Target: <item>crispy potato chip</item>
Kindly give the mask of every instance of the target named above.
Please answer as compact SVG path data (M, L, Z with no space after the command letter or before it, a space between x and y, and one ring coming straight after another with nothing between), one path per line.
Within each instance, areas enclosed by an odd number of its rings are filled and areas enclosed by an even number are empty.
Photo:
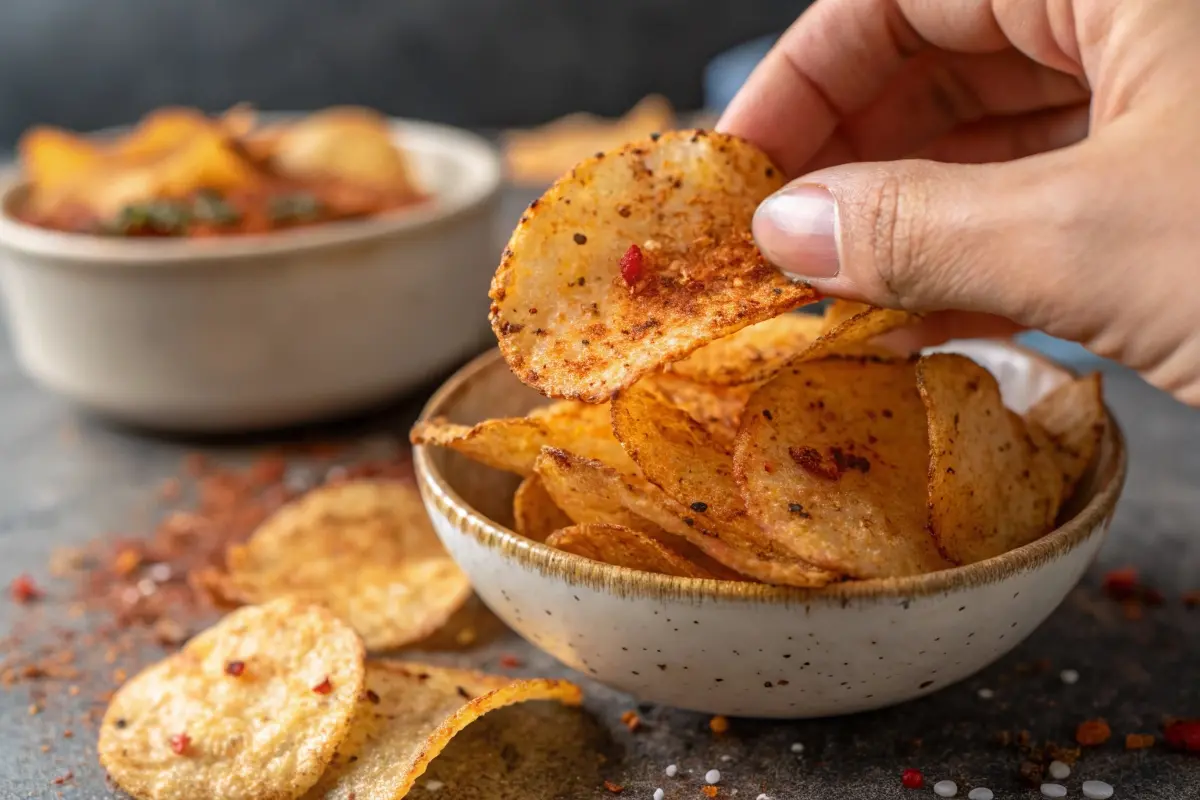
M1106 425L1106 413L1103 401L1102 379L1100 373L1093 374L1064 384L1041 399L1026 414L1026 419L1041 426L1049 436L1054 446L1053 456L1063 474L1063 500L1071 496L1099 449Z
M600 403L662 364L682 358L704 344L817 299L808 285L792 282L765 261L750 238L750 220L758 203L783 184L783 176L757 148L732 136L701 131L676 131L590 158L577 166L529 208L512 235L492 284L490 319L506 360L520 379L547 395Z
M788 313L742 329L735 333L705 345L683 359L667 365L666 370L702 384L734 385L758 382L771 376L797 355L804 351L825 330L823 317L801 313Z
M302 179L338 179L351 184L415 193L414 183L404 155L393 142L393 134L385 116L364 108L336 107L311 114L283 128L273 140L272 164L285 176Z
M355 481L320 487L270 516L244 545L229 548L225 574L218 585L222 595L249 604L283 596L295 596L327 606L359 632L369 650L391 649L420 639L438 629L471 595L470 583L441 546L416 489L404 483Z
M601 524L588 524L569 527L555 532L546 539L546 543L558 549L596 561L622 567L673 576L706 579L717 579L714 574L663 543L642 533L619 525Z
M841 299L834 299L824 308L822 327L820 333L827 333L845 321L872 308L869 304Z
M862 579L922 574L947 567L927 529L927 469L929 454L924 407L917 391L914 365L910 360L890 362L868 358L843 357L794 364L757 392L750 400L734 455L734 470L750 513L775 540L812 564Z
M514 527L516 532L534 541L544 542L549 535L555 531L570 526L573 522L556 504L546 489L540 477L534 474L524 479L514 494L513 504Z
M566 508L571 499L590 514L567 512L579 523L608 523L633 528L656 538L672 535L689 543L714 563L707 563L696 556L689 557L725 579L746 576L767 583L805 587L818 587L837 580L837 574L814 567L777 546L748 517L743 516L731 523L697 519L697 513L677 503L639 474L623 474L601 462L548 447L538 459L537 471L560 506ZM653 536L651 530L664 532Z
M143 800L192 800L200 795L235 800L292 800L314 785L348 732L364 683L363 645L350 627L322 608L287 599L237 610L187 643L182 651L142 671L116 692L103 719L98 746L100 762L122 789Z
M412 444L431 444L450 448L491 467L525 476L532 474L534 462L542 447L550 446L562 448L632 468L632 464L612 432L609 404L593 405L563 400L532 411L527 417L486 420L473 426L460 425L437 419L417 423L409 434Z
M757 388L758 384L744 384L729 386L700 384L671 373L656 373L643 378L637 385L656 391L663 400L685 412L704 427L718 444L731 449L739 429L742 413L749 398Z
M161 108L146 115L133 130L116 141L112 146L113 153L122 159L133 161L165 152L179 147L198 135L224 135L224 132L216 122L200 112L190 108Z
M797 357L803 362L837 354L886 356L891 354L885 349L873 348L867 344L873 339L900 328L915 324L923 317L919 313L879 308L856 303L839 301L831 306L831 312L826 318L826 328L818 338Z
M917 365L918 385L927 410L930 447L929 476L929 524L943 554L957 564L969 564L1001 554L1038 539L1052 528L1062 495L1063 473L1053 459L1053 447L1038 426L1027 426L1022 418L1004 407L997 381L986 369L962 355L943 353L923 357Z
M535 700L555 700L574 707L582 703L581 689L568 681L545 679L517 679L431 665L386 661L372 661L367 663L366 688L358 704L351 730L319 783L305 797L314 800L396 800L403 798L431 762L458 732L487 712L516 703Z
M79 175L96 167L103 159L103 152L87 139L54 128L39 126L31 129L22 136L18 144L19 158L26 176L36 190L44 192L59 190L77 180Z

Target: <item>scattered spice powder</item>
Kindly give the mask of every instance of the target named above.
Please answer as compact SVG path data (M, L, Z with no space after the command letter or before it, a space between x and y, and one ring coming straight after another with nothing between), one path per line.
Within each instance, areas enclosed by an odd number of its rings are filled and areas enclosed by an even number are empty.
M1125 740L1125 750L1139 750L1151 748L1155 742L1155 737L1150 734L1131 733L1126 735Z
M1111 728L1105 720L1100 718L1084 721L1077 726L1075 738L1078 743L1083 746L1099 746L1108 741L1111 736Z
M633 710L627 710L621 714L621 722L631 731L637 731L641 726L641 719L637 712Z
M729 729L729 722L728 718L722 715L717 715L710 718L709 725L711 731L716 734L725 734Z

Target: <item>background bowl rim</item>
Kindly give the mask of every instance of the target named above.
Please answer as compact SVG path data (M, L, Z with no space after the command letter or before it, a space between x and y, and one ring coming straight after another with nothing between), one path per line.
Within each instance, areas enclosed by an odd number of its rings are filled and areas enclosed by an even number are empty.
M984 561L916 576L846 581L819 588L803 588L662 575L598 562L533 541L485 516L462 499L432 462L425 445L413 446L413 461L418 484L424 493L428 512L435 505L460 532L470 535L483 545L548 575L621 596L682 599L691 601L734 600L787 605L797 603L847 606L853 600L889 600L897 602L1002 582L1012 576L1035 569L1070 552L1094 536L1103 535L1105 517L1111 516L1123 489L1128 469L1126 439L1110 407L1105 403L1107 421L1106 434L1111 444L1109 464L1099 464L1110 475L1075 516L1035 541ZM465 364L430 397L420 414L419 422L437 417L452 399L469 388L477 375L504 362L500 350L493 348ZM1074 371L1042 355L1010 342L989 341L988 345L1008 349L1072 376Z
M399 235L423 231L472 212L498 195L504 178L499 150L484 137L457 127L413 119L387 117L395 139L414 162L433 157L451 158L460 166L465 177L448 192L434 192L425 202L366 218L326 222L290 230L203 239L124 239L58 231L34 226L17 219L10 210L19 195L29 189L15 165L0 177L0 246L24 254L110 268L233 262L249 257L300 253L329 247L364 244ZM260 112L264 120L283 120L303 116L305 112ZM87 135L110 136L119 128Z

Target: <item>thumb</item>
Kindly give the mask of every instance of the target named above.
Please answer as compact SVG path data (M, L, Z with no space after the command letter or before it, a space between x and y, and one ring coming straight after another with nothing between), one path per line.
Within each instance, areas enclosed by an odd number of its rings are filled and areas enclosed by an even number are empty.
M1062 157L1050 154L1024 160L1042 162L1038 168L1019 162L985 165L955 165L924 161L851 164L823 170L798 179L762 202L753 220L753 234L766 258L789 275L806 280L823 293L878 305L915 311L966 310L1000 315L1027 325L1048 291L1068 280L1071 266L1057 240L1070 227L1069 184L1052 176L1072 171L1050 163Z

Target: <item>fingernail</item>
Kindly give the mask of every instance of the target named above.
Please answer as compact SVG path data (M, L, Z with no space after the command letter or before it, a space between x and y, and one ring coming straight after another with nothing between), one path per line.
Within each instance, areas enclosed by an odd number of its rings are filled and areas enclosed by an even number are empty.
M799 184L786 187L768 198L759 206L753 218L752 229L755 240L767 259L790 276L798 278L833 278L839 273L836 205L833 196L825 187L814 184Z

